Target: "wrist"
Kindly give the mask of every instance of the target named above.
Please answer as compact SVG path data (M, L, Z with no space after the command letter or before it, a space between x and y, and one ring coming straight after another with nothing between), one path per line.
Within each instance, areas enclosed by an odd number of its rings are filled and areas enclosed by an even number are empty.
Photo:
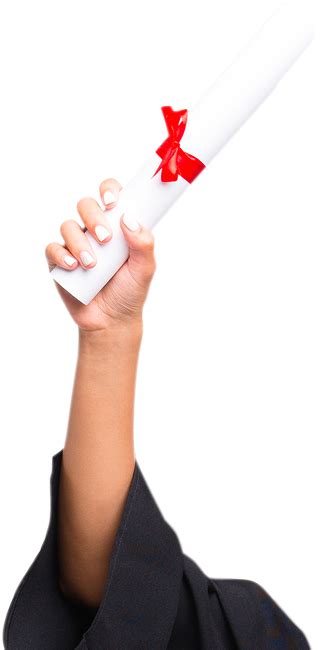
M112 347L125 350L139 348L143 333L143 321L141 317L127 322L119 322L105 328L97 330L85 330L78 327L79 339L79 350L86 353L102 353Z

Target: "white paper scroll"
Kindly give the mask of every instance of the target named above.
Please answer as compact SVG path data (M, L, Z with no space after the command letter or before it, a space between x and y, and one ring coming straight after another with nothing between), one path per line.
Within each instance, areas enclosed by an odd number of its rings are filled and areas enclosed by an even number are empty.
M263 26L242 51L236 59L192 109L188 107L172 107L175 109L188 108L188 119L186 129L180 144L183 150L194 155L207 165L272 91L279 81L304 50L313 38L313 29L307 16L303 0L301 4L287 4L281 7ZM80 265L73 271L63 269L57 266L51 271L52 278L84 304L88 304L128 258L128 248L119 224L120 215L125 211L136 217L139 222L152 229L174 202L190 184L179 176L177 181L162 183L160 171L157 176L152 177L160 162L159 156L154 152L150 158L121 192L118 204L113 210L109 210L108 214L113 232L113 238L106 244L100 245L89 232L85 232L97 257L96 267L84 270ZM164 122L164 141L167 135ZM161 143L155 142L155 150Z

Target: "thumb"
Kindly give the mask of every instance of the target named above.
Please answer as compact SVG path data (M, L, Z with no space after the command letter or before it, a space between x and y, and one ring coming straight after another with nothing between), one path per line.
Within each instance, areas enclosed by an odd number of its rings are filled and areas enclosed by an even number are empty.
M146 287L149 284L154 274L156 267L156 262L154 253L155 245L154 236L152 231L146 228L135 219L125 213L120 220L120 225L129 249L128 267L130 272L139 285Z

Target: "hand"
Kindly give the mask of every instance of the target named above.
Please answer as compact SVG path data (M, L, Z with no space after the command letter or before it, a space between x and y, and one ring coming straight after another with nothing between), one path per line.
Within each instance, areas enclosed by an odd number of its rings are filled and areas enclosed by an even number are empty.
M56 282L57 289L72 317L81 330L93 332L120 325L141 321L143 307L156 266L154 254L154 237L151 231L136 222L125 223L126 215L122 215L120 222L121 228L129 248L129 258L89 304L85 306ZM50 242L47 246L45 252L50 272L56 264L72 273L79 263L84 269L93 268L97 261L93 250L84 232L86 228L101 246L107 246L112 236L112 230L107 218L108 212L116 204L121 186L115 179L107 179L101 183L99 190L105 210L103 210L94 198L88 197L81 199L76 206L85 225L84 229L75 220L70 219L62 223L60 231L65 243Z

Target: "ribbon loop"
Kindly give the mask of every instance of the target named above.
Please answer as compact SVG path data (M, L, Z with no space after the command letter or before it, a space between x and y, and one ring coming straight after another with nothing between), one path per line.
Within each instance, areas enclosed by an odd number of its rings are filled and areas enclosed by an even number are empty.
M168 136L155 152L163 159L154 174L154 177L161 169L161 178L162 182L169 182L176 181L179 175L190 183L194 180L199 173L204 169L205 165L195 157L183 151L180 145L180 141L185 131L188 113L187 108L176 112L169 106L161 107L168 132Z

